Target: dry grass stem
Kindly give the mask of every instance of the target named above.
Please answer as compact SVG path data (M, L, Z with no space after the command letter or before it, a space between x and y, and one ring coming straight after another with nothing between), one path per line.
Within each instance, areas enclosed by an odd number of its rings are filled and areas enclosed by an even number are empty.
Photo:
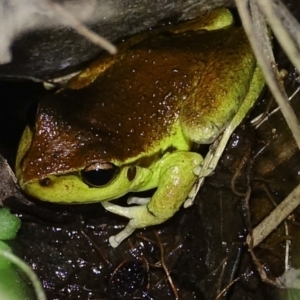
M49 7L55 11L64 21L67 25L71 27L75 30L80 34L85 37L93 43L104 49L110 53L110 54L114 54L117 52L117 48L111 43L106 39L104 38L92 31L86 26L76 17L72 14L70 13L59 4L55 2L51 1L48 1L49 5Z
M269 216L264 219L260 224L253 229L252 236L248 235L247 240L247 244L252 245L254 249L258 245L275 229L295 210L300 203L300 184L271 212Z
M270 37L265 20L265 16L262 15L260 9L265 9L265 6L262 8L262 1L265 5L267 2L271 2L268 4L275 6L274 1L270 1L249 0L249 2L245 0L241 1L237 0L235 2L242 20L242 23L248 36L254 52L257 58L258 62L262 69L267 83L282 112L289 127L300 150L300 126L293 110L289 104L287 96L278 70L276 64L272 50L270 39ZM272 25L277 24L277 21L270 22L270 18L268 18L271 28L273 29ZM277 15L273 10L271 19L279 17ZM290 13L285 9L285 14ZM295 33L295 30L290 30L290 32ZM277 10L282 6L276 6ZM280 23L281 29L284 24ZM293 39L298 41L297 36ZM250 3L250 10L247 8ZM279 32L277 28L275 32ZM291 17L286 15L286 18Z

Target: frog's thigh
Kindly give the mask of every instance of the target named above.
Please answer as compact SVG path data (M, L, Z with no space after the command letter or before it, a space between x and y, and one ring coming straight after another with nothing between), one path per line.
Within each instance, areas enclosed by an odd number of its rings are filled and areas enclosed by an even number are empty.
M161 167L159 177L158 187L148 204L140 206L128 207L121 207L108 202L101 203L108 210L112 212L126 217L131 219L125 229L115 236L110 238L110 242L113 247L116 247L137 228L141 228L162 223L175 214L187 197L196 179L193 169L200 164L203 158L198 154L189 152L179 151L166 156L161 163Z
M239 32L233 37L228 39L228 44L223 45L221 50L218 48L210 54L214 57L208 56L209 63L201 72L201 77L198 84L183 103L181 110L180 117L181 126L186 136L192 141L202 144L208 144L213 142L216 138L225 128L237 111L245 98L249 90L256 66L256 61L247 40L243 32Z
M242 84L241 91L236 87L227 93L219 93L212 90L206 95L206 99L203 99L203 95L198 98L195 94L183 107L181 117L181 126L185 134L190 140L199 144L211 144L230 123L238 111L240 115L239 124L246 114L253 105L261 90L263 85L263 80L260 75L260 81L259 83L255 75L247 82L246 80ZM252 75L260 72L258 68L252 71ZM222 91L226 90L226 87L218 86Z
M239 125L244 118L248 111L252 108L260 94L265 84L264 77L260 67L256 66L249 90L245 98L241 104L238 110L231 120L230 121L224 133L225 137L228 140L230 136L238 125ZM225 144L224 147L225 149Z

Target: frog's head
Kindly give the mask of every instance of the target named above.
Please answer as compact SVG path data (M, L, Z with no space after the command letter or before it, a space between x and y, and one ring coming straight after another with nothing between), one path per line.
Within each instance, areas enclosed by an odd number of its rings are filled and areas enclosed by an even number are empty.
M83 203L108 200L120 197L131 190L138 190L151 176L151 171L132 164L133 158L128 161L121 142L117 139L118 135L115 131L113 139L111 136L111 126L102 123L99 130L98 124L86 120L92 121L94 116L86 114L90 109L81 102L78 109L83 113L78 114L75 98L72 98L72 110L68 109L69 101L62 101L67 95L56 95L45 99L40 104L36 116L35 124L32 128L27 125L20 142L16 162L16 174L20 187L28 194L42 200L54 202L74 203L79 202Z

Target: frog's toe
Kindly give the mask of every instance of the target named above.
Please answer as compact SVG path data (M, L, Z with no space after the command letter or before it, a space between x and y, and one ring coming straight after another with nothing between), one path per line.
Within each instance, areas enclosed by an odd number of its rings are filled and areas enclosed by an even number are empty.
M145 205L151 200L151 197L144 198L131 196L131 197L128 198L127 203L127 204L132 205L130 204Z
M120 242L117 241L116 236L110 236L109 239L109 245L110 243L111 247L116 248L119 246Z
M123 230L116 235L112 236L109 237L109 244L114 248L118 247L122 241L129 237L134 231L136 229L134 228L128 224Z
M191 207L194 203L195 197L191 197L193 198L187 198L184 203L183 205L185 209L186 208Z
M214 170L213 168L205 168L201 165L197 166L196 166L193 171L195 175L201 178L203 177L207 177L211 175L212 175L212 174Z
M199 176L200 172L201 174L202 166L198 165L200 166L196 166L193 170L193 171L196 176Z
M125 207L117 205L114 204L109 201L105 201L101 202L102 206L108 211L115 214L131 219L135 217L137 214L140 208L141 207Z

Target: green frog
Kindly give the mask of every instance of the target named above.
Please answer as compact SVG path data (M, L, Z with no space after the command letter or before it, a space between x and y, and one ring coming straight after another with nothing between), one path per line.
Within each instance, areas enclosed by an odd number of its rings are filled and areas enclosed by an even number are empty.
M235 126L240 123L257 98L265 82L243 29L233 25L233 17L227 9L220 9L211 12L199 19L175 26L168 26L132 37L120 44L118 54L111 56L104 54L69 82L66 87L40 101L34 126L26 128L21 139L16 160L16 175L21 189L26 193L41 200L66 204L100 202L107 210L130 219L124 230L108 239L111 245L115 248L136 229L162 223L174 215L185 201L197 178L196 170L203 161L202 155L192 151L194 144L210 144L225 130L236 115ZM129 198L129 207L122 207L109 202L130 192L146 191L157 188L151 198Z

